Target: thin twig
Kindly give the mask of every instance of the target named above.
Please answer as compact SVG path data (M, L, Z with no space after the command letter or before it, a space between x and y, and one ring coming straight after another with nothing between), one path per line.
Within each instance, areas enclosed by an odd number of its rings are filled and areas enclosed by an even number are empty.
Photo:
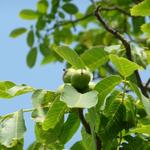
M76 24L77 23L85 20L88 19L88 18L93 16L93 13L90 13L80 18L73 20L69 21L71 20L67 21L62 21L58 22L51 27L52 28L47 29L47 33L48 32L58 27L63 26L70 24ZM130 13L121 8L117 6L113 6L108 8L106 7L101 8L101 11L116 11L116 10L128 16L131 16Z
M102 17L100 12L101 8L102 7L98 6L95 11L95 15L97 19L103 26L106 30L116 37L116 39L120 40L124 46L126 50L126 54L128 59L131 61L133 61L132 58L130 43L117 31L111 27L104 21L103 17ZM143 94L147 97L148 97L147 91L145 89L142 83L142 81L138 72L139 71L135 71L135 73L138 85L140 88Z

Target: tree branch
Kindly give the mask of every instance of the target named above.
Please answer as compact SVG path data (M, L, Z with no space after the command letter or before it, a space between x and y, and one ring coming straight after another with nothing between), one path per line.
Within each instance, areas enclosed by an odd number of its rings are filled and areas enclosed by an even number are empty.
M73 20L69 21L71 20L67 21L62 21L55 24L54 24L51 28L47 29L47 33L48 32L58 27L63 26L70 24L75 24L81 21L83 21L87 19L88 19L88 18L93 16L93 13L90 13L80 18ZM108 7L103 7L102 6L101 11L116 11L116 10L128 16L131 16L130 13L121 8L117 6L114 6L110 7L106 8Z
M82 108L78 108L78 112L80 120L85 129L87 133L91 135L92 134L91 131L90 125L88 123L85 119L83 113L83 109ZM100 139L97 134L94 135L96 135L95 139L96 139L95 143L96 141L96 148L97 150L101 150L102 146L101 140Z
M97 19L103 26L106 30L116 37L116 39L120 40L124 46L126 50L126 53L127 57L130 61L134 61L132 60L131 49L130 44L128 42L120 33L111 27L105 22L100 13L100 10L103 9L99 6L98 6L95 11L95 15ZM135 71L135 75L137 80L138 85L140 88L143 94L147 97L148 97L147 91L145 89L142 83L142 81L138 72L139 71Z
M85 119L83 113L83 109L82 108L78 108L78 112L80 120L85 129L88 134L91 134L91 131L90 126L86 120Z

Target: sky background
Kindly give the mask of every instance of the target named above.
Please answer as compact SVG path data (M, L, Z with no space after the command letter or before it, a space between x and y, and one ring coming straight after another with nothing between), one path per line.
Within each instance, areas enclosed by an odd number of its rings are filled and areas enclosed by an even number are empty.
M28 27L28 29L33 22L23 20L19 18L18 14L22 9L29 8L34 9L36 5L37 0L6 0L1 2L0 9L0 17L1 21L0 26L0 81L7 80L15 82L17 84L22 84L24 83L37 88L42 88L51 90L55 90L58 86L62 84L63 64L58 63L41 66L40 64L41 56L38 56L38 60L35 67L33 69L29 69L26 64L26 56L29 50L26 43L26 35L21 36L15 39L9 37L10 32L15 28L20 27ZM31 94L27 94L25 95L19 96L9 100L5 99L0 99L0 115L8 114L23 108L26 109L31 108ZM24 149L26 150L28 145L34 141L34 122L31 120L30 113L25 113L25 119L27 128L27 132L25 134L25 144ZM82 0L82 3L80 0L76 0L75 3L80 3L80 6L83 12L88 4L87 0ZM66 146L67 149L76 141L81 137L77 134Z
M44 66L40 66L40 61L41 56L37 56L39 57L35 67L33 69L29 69L26 64L26 56L29 49L26 44L26 37L25 35L18 37L20 38L12 39L9 37L9 33L15 28L20 27L30 27L30 22L22 20L18 17L18 13L24 8L28 8L35 9L36 0L6 0L1 2L0 9L0 21L1 19L0 28L0 80L7 80L15 82L17 84L22 84L24 83L37 88L41 88L53 90L57 88L58 86L62 84L63 64L57 63ZM26 109L31 108L31 94L25 94L27 95L19 96L10 100L4 99L0 99L0 115L4 115L4 114L13 112L23 108ZM34 141L34 128L33 130L34 124L32 120L31 121L30 113L25 113L25 118L27 129L25 136L25 150L26 150L28 145ZM75 0L75 3L80 3L80 8L83 12L90 1L84 0ZM147 81L147 79L150 75L150 67L142 74L141 72L143 81ZM80 136L78 133L66 146L68 149L74 142L80 138Z

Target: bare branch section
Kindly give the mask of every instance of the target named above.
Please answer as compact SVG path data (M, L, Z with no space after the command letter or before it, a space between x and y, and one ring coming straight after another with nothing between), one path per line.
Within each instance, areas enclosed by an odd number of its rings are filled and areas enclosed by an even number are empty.
M105 21L101 15L101 13L100 13L102 9L100 6L98 6L95 11L95 15L97 19L103 26L106 30L116 37L116 39L120 40L124 46L126 50L126 54L128 59L131 61L133 61L132 58L131 52L131 48L129 42L117 31L108 25ZM137 80L138 85L140 88L143 94L147 97L148 97L147 91L143 85L142 81L138 72L139 71L135 71L135 75Z
M53 25L54 26L48 29L47 28L47 32L48 32L58 27L63 26L70 24L74 24L73 25L77 23L85 20L91 17L93 17L93 13L90 13L80 18L73 20L70 21L69 19L69 21L59 22ZM108 8L106 7L101 8L101 11L116 11L116 10L124 14L124 15L131 16L130 13L121 8L117 6L113 6Z

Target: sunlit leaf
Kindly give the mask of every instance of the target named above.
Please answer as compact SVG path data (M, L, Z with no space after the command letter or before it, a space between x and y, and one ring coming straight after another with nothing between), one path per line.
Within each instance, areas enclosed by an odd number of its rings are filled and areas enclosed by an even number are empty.
M38 18L38 13L30 9L25 9L21 11L19 15L22 19L29 20L33 20Z
M86 66L92 70L94 70L98 67L102 65L108 61L108 57L107 53L103 50L105 49L101 47L96 46L98 47L94 47L90 49L85 51L81 56L81 58L84 62Z
M27 30L26 28L18 28L14 29L12 32L11 30L10 37L15 38L25 33Z
M56 125L62 118L67 108L65 104L66 103L61 102L59 99L59 97L57 97L52 103L50 106L45 118L44 122L43 122L42 126L44 130L53 129Z
M100 105L103 105L105 99L107 95L111 93L111 92L117 85L121 83L122 80L120 76L114 75L108 77L103 79L97 83L94 89L99 92L99 101Z
M60 46L55 48L55 52L59 55L69 63L75 67L78 68L83 68L85 66L83 62L76 52L67 46Z
M23 139L24 134L26 130L25 124L23 116L23 111L21 110L19 111L9 115L2 117L0 117L0 143L5 146L8 147L12 147L16 145L18 140L19 142L22 138Z
M48 4L47 0L40 0L37 4L37 10L41 13L46 13L48 9Z
M31 92L35 91L34 90L34 88L26 85L16 85L15 83L8 81L1 81L0 84L0 98L5 98L9 99L7 98L12 98L16 96L17 96Z
M66 103L68 107L73 108L90 108L96 105L98 101L98 92L96 91L92 91L82 94L80 93L74 88L70 85L65 85L64 88L64 90L62 94L61 95L60 100Z
M134 128L129 131L132 133L144 133L150 135L150 125L143 125L140 127Z
M131 10L131 15L136 16L150 16L150 0L145 0L140 3L134 6Z
M150 36L150 23L146 23L148 24L144 24L141 26L141 30L146 33Z
M119 72L122 76L127 77L134 73L135 70L141 69L141 67L135 63L128 60L128 59L121 57L119 57L116 55L111 54L110 57L111 62L113 63Z

